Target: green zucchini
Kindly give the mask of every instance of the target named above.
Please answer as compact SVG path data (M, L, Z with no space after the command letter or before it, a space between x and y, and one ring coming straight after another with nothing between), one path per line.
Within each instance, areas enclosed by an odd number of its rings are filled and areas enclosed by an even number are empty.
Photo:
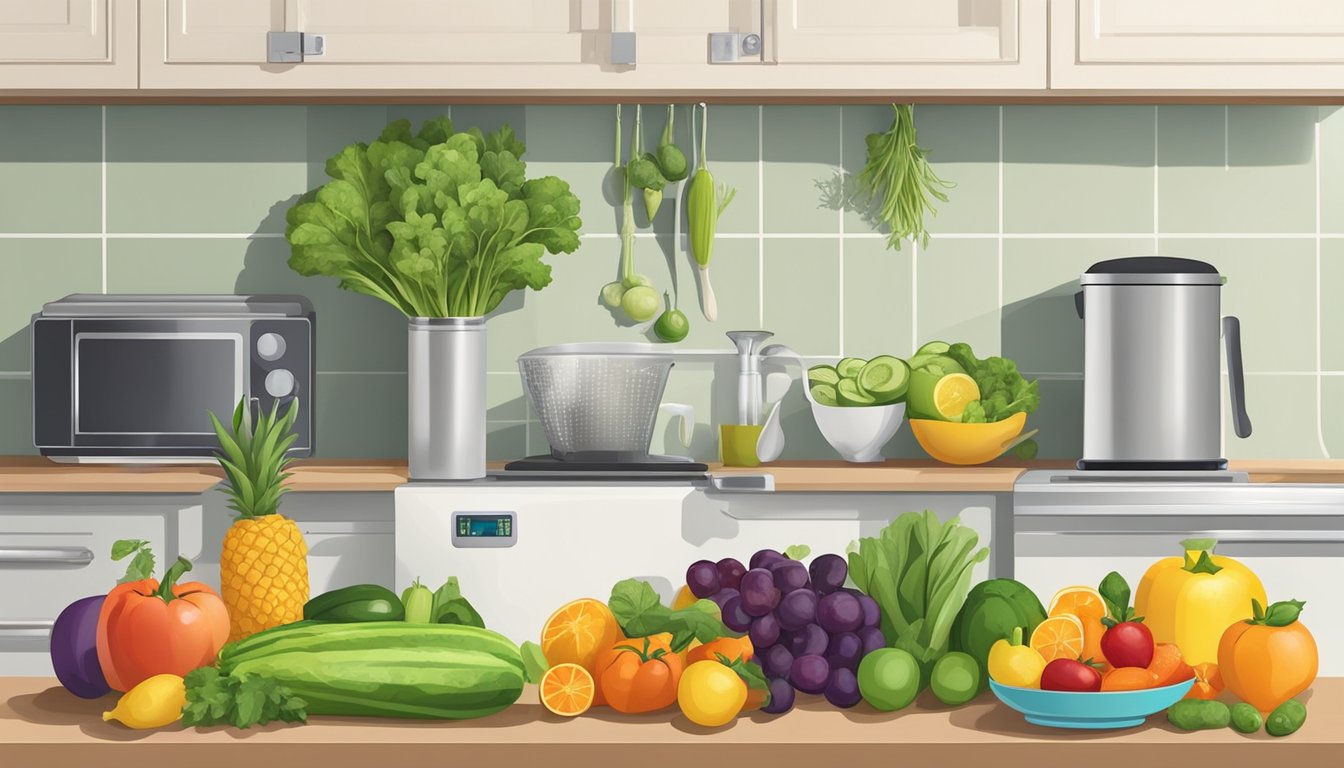
M841 379L855 377L867 361L861 358L847 357L839 360L835 366L838 375Z
M829 365L821 364L809 368L807 374L809 385L825 384L833 386L838 382L840 377L835 368Z
M304 605L304 620L339 622L392 621L403 619L404 609L400 600L391 590L376 584L360 584L329 591L310 600Z
M883 404L894 402L905 395L909 385L911 371L906 362L895 357L883 355L872 359L862 368L856 378L856 382L861 391Z
M861 390L854 378L842 378L836 387L838 403L843 406L867 406L876 404L876 399Z
M915 355L922 355L926 354L933 355L941 355L946 354L949 350L951 345L945 341L936 340L927 342L919 347L916 351Z
M486 716L504 709L519 698L525 685L521 657L515 647L510 658L483 651L446 646L423 646L311 651L298 650L268 654L237 663L229 674L236 677L260 676L285 687L304 701L308 715L367 716L442 719L462 719Z
M341 624L302 622L270 629L223 647L218 655L221 672L232 675L239 665L258 659L289 652L322 652L330 650L378 650L425 647L485 652L516 663L521 673L522 663L517 646L503 636L488 630L453 624L412 624L400 621Z

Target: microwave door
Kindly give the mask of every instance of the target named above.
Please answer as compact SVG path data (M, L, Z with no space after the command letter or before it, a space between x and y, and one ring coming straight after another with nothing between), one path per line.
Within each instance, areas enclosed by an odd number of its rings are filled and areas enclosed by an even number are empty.
M247 373L243 332L208 331L76 330L73 341L73 437L76 446L112 448L159 447L203 448L214 447L216 440L209 418L210 411L227 423L244 392Z

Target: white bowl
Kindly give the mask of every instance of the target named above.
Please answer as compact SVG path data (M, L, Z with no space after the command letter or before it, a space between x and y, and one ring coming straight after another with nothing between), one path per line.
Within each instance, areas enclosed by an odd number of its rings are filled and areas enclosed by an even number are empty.
M829 444L836 450L845 461L856 463L868 463L884 461L881 450L898 431L903 422L906 406L904 402L885 405L865 406L829 406L818 403L812 397L809 386L804 386L804 392L809 402L816 425Z

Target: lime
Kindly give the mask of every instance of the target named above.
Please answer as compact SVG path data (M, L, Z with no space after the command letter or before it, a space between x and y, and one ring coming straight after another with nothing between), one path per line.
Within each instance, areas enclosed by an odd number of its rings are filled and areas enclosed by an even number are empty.
M950 706L959 706L968 702L975 697L979 690L980 680L980 669L974 658L964 652L950 652L939 658L932 669L930 685L934 693L941 702Z
M920 668L914 656L905 650L892 648L882 648L873 651L863 658L859 666L857 677L860 691L864 699L877 709L883 711L895 711L908 706L916 697L920 688Z

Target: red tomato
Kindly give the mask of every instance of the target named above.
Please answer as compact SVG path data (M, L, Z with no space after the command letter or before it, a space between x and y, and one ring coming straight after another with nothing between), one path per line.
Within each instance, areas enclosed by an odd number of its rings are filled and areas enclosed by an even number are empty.
M1152 662L1155 646L1152 634L1146 625L1132 621L1113 623L1101 637L1101 648L1106 661L1113 667L1140 667L1147 668Z
M1042 690L1081 692L1100 692L1102 682L1100 671L1089 665L1073 659L1059 658L1048 663L1042 673L1040 684Z
M192 566L185 558L179 558L165 574L162 584L152 578L118 585L109 593L101 608L96 637L97 656L107 682L113 690L125 692L147 678L160 674L184 676L196 668L213 663L229 632L229 620L226 607L217 594L204 584L193 582L177 584L177 579Z

